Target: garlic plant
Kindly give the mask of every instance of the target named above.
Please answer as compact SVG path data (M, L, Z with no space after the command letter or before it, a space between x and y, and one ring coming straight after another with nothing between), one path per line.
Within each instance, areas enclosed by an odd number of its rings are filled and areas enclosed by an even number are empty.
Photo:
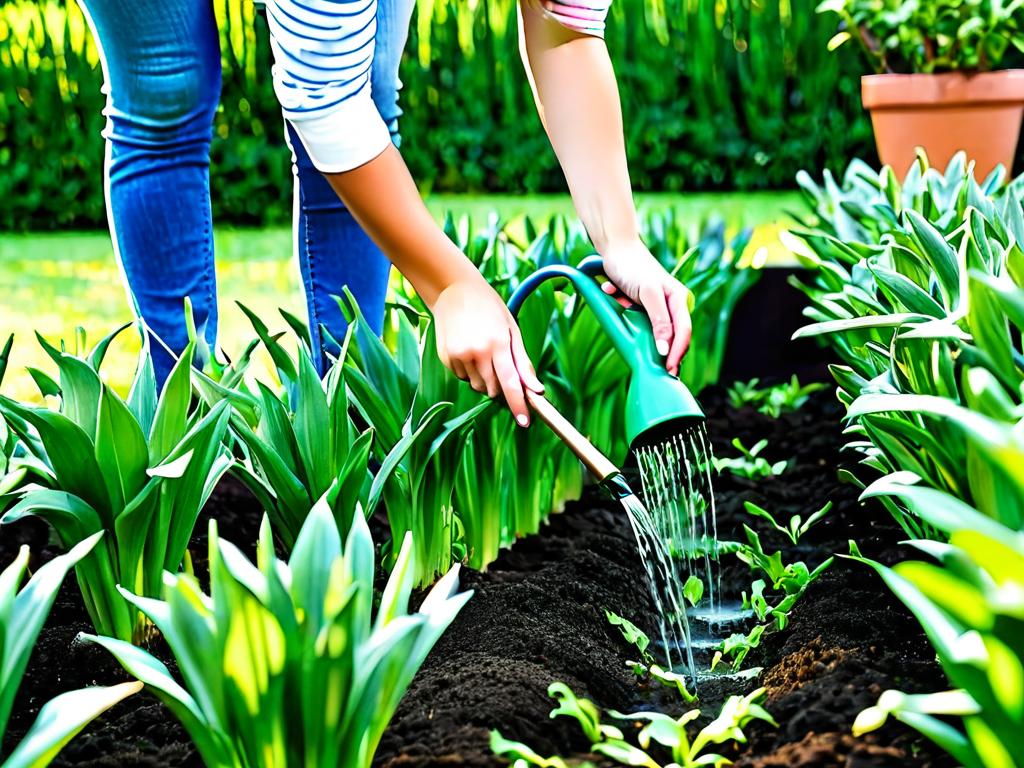
M2 744L12 707L35 643L48 615L66 574L99 543L104 534L97 531L66 553L51 560L39 568L25 586L21 586L29 566L29 549L23 545L14 561L0 573L0 744ZM137 683L126 683L109 687L92 687L63 693L44 705L33 725L0 766L4 768L42 768L54 758L63 746L97 716L118 702L138 691L142 686Z
M211 591L205 595L194 576L166 573L161 600L124 593L126 598L154 622L173 652L184 684L179 684L163 664L143 650L121 640L96 636L85 638L106 648L183 722L208 768L288 768L292 766L369 768L377 745L401 698L429 651L472 594L458 592L457 565L431 589L416 612L408 610L417 569L411 536L405 536L376 612L374 606L375 551L362 510L356 509L344 545L326 497L310 510L287 562L275 557L271 527L264 517L254 565L235 546L221 539L212 520L209 535Z
M76 565L76 574L87 609L98 632L127 640L141 640L146 630L145 618L116 590L120 586L146 596L159 594L164 570L178 571L201 508L232 460L222 442L229 415L226 402L206 411L192 405L191 366L193 348L190 344L170 375L158 400L150 355L144 349L128 400L124 400L99 376L99 367L113 334L87 353L81 340L79 356L54 348L40 337L40 343L59 368L59 384L37 370L35 377L43 395L56 395L60 410L22 404L0 395L0 412L45 476L43 484L28 485L0 521L9 522L31 515L47 520L65 547L70 548L103 530L106 534L93 550Z

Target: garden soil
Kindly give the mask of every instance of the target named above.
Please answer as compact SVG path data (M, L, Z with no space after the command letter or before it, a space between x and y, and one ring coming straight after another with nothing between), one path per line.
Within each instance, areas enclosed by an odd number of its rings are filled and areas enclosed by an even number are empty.
M600 497L590 496L554 516L540 534L520 542L483 573L463 571L462 585L476 593L422 667L382 740L375 763L378 768L479 767L505 764L491 755L487 743L492 728L545 754L585 758L588 746L574 720L547 717L554 704L545 692L552 681L562 681L606 710L656 709L677 715L689 708L670 690L638 680L626 667L632 650L605 618L606 608L652 631L655 623L631 530L622 512ZM895 723L859 739L850 734L853 718L889 687L913 692L940 690L948 686L918 625L869 568L838 557L795 607L786 630L767 634L743 666L763 668L757 680L712 679L701 683L699 707L707 720L728 695L766 687L766 705L781 727L758 723L748 726L749 743L723 751L742 768L943 768L954 764L918 735ZM855 488L838 482L836 469L852 455L841 453L841 410L830 391L816 394L801 411L772 420L748 408L731 410L722 392L713 390L702 396L717 455L735 455L729 441L738 436L747 447L766 437L765 458L791 461L783 476L755 482L724 475L715 479L720 538L739 540L744 522L760 531L767 550L782 549L786 563L801 558L812 568L856 540L864 553L890 563L900 557L901 531L879 505L860 506ZM66 580L20 688L7 738L15 744L44 702L66 689L125 680L126 675L103 650L74 641L89 626L73 579ZM145 693L118 705L69 744L55 763L59 766L200 766L185 731L155 698ZM215 493L197 530L205 534L209 516L217 518L221 537L252 548L259 525L259 508L239 484L227 480ZM743 500L753 500L787 520L792 513L808 515L830 499L834 510L795 547L743 511ZM31 544L37 565L55 554L44 526L30 521L5 528L0 536L0 567L11 561L19 543ZM747 567L731 555L723 557L723 587L736 599L752 578ZM198 573L204 572L205 535L197 535L192 547ZM150 650L170 662L166 648L155 638Z

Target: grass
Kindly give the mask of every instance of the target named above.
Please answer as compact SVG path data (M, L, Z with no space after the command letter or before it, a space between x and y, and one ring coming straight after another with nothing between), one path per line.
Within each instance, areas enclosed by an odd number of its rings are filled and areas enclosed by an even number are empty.
M12 331L16 336L13 358L3 392L22 399L36 396L35 388L24 369L26 365L49 369L49 362L32 336L37 331L52 341L70 337L76 326L82 326L94 341L120 323L131 321L131 314L108 234L103 232L0 234L0 290L5 306L0 332L4 337ZM253 230L218 229L215 234L221 314L219 339L230 355L253 335L247 321L233 305L238 299L265 317L284 307L304 318L305 312L298 267L292 256L291 232L287 227ZM755 226L754 247L766 247L776 263L786 257L776 235L786 222L786 211L797 207L796 192L748 194L648 195L639 197L640 206L658 207L679 206L696 222L715 212L732 228ZM471 197L434 196L427 203L438 220L448 211L483 221L490 212L498 210L505 219L526 215L543 218L555 213L574 215L568 196L551 195L526 197L502 196ZM128 331L112 347L106 370L117 388L128 385L139 341Z

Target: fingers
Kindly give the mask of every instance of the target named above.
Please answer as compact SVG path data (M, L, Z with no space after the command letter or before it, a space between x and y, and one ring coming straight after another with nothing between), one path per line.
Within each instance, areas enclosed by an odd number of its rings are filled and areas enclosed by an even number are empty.
M633 302L625 294L619 290L615 284L610 281L607 281L601 284L601 288L604 292L612 297L617 303L626 308L633 306Z
M510 409L518 424L523 427L528 426L530 421L521 373L517 368L510 345L495 354L493 358L493 371L497 377L501 390Z
M483 394L485 393L493 397L490 393L489 388L489 384L483 372L474 359L471 358L460 361L465 370L466 375L463 379L468 381L473 389L477 392ZM493 369L490 376L493 380Z
M673 376L678 376L680 362L686 354L690 346L692 335L692 323L688 308L686 291L680 287L678 288L670 288L668 299L668 305L673 326L673 340L666 361L666 368Z
M639 298L650 319L655 340L657 351L663 356L669 355L673 341L673 334L674 328L665 291L661 284L653 284L642 288Z

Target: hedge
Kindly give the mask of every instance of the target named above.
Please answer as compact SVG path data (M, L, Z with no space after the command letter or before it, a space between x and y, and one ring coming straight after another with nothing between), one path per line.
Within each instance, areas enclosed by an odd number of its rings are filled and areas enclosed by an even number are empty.
M620 76L634 181L639 191L742 190L789 187L800 167L843 168L851 155L873 160L870 126L859 107L856 54L829 55L825 44L834 30L832 22L814 13L815 0L785 0L755 4L744 0L624 0L615 0L606 37ZM424 191L528 193L562 190L565 185L536 117L518 57L514 0L421 0L403 67L403 154ZM104 225L101 75L96 51L78 6L49 0L9 0L0 6L0 197L0 230L98 227ZM238 224L278 224L290 218L291 177L280 117L269 80L270 55L265 24L248 0L213 0L222 28L224 84L213 149L213 199L218 222Z

